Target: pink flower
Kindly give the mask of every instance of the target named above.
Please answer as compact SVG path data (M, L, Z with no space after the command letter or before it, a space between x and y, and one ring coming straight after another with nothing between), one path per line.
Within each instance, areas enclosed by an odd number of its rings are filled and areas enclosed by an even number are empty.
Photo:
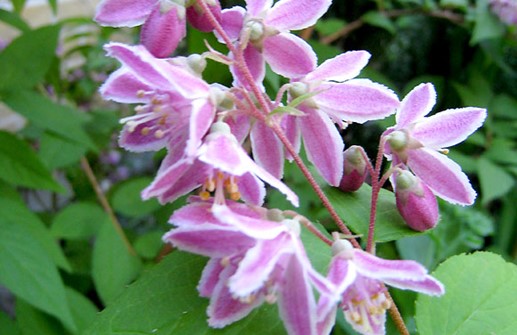
M291 142L299 145L301 135L309 160L314 164L318 171L330 185L339 186L343 173L343 141L334 123L343 126L345 121L357 122L361 123L371 120L381 119L395 112L399 104L398 98L391 90L384 86L365 79L354 79L367 63L370 56L367 51L350 51L328 60L306 75L292 82L289 92L291 100L309 94L314 94L297 107L305 114L301 116L287 116L289 125L292 136Z
M421 84L412 90L404 99L396 115L397 124L386 131L388 144L386 150L387 157L393 160L394 164L405 164L418 177L438 196L449 202L464 205L469 205L473 203L476 195L467 177L461 170L460 166L442 154L445 148L461 142L482 125L486 117L486 109L470 107L447 110L425 118L436 102L436 94L434 88L431 84Z
M235 40L240 37L243 44L246 61L257 82L262 82L265 73L264 58L274 72L286 77L293 78L301 76L313 70L316 66L316 56L313 50L304 40L288 32L292 30L299 30L313 25L326 11L331 4L331 0L280 0L273 5L273 0L246 0L246 10L238 7L223 11L221 22L228 35ZM233 73L238 78L241 74ZM244 83L239 78L237 82Z
M400 260L384 260L359 249L355 249L347 240L336 240L333 246L333 256L327 277L336 287L332 295L322 294L318 303L318 329L321 334L328 334L334 322L337 301L341 300L339 305L342 309L346 319L356 331L362 334L377 335L385 335L385 312L390 306L390 302L386 299L384 283L402 289L407 289L431 295L441 295L445 292L443 285L427 273L426 269L414 261Z
M136 103L143 104L136 108L137 114L122 120L125 124L120 139L120 146L132 151L155 151L167 146L171 151L175 151L174 156L191 155L196 151L201 144L201 140L212 123L215 115L215 107L212 102L210 86L201 79L179 66L165 60L154 58L143 46L129 46L118 43L110 43L105 47L109 55L118 59L123 64L122 68L113 73L99 90L104 98L123 103Z
M163 58L169 56L176 48L178 44L186 35L185 16L185 10L184 1L180 0L173 1L171 0L103 0L97 8L95 19L101 25L120 27L124 26L131 27L143 24L141 32L141 42L154 56Z
M215 192L216 203L224 203L226 193L233 200L243 199L251 203L258 205L262 204L265 194L265 189L261 179L274 187L287 196L289 201L298 207L298 197L283 183L255 163L242 148L226 123L220 121L213 124L211 130L193 156L179 157L175 154L169 154L163 162L157 176L151 185L144 190L142 194L143 198L157 197L162 202L172 201L185 194L201 186L202 190L200 195L207 200L211 192Z
M266 218L269 212L261 208L253 209L242 204L230 202L226 205L215 205L205 202L189 205L177 211L171 218L171 222L179 227L164 236L165 240L182 249L211 257L203 273L198 288L201 295L210 298L210 304L208 308L209 323L212 327L219 328L241 319L265 301L271 303L278 301L279 311L288 333L300 335L307 334L316 334L316 304L312 287L330 294L331 285L312 268L299 237L299 225L297 221L280 218L280 223Z

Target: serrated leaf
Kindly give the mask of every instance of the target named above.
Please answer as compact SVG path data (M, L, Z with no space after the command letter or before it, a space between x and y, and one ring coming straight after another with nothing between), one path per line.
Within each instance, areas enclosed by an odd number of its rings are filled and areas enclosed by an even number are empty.
M193 334L216 335L267 334L285 334L282 323L274 306L265 305L252 313L242 320L222 329L212 329L207 326L206 315L207 299L199 298L196 288L203 267L206 262L205 258L177 251L174 251L135 283L130 286L119 299L101 313L94 324L83 335L109 334L126 335L146 334L151 335L189 335ZM147 314L142 311L152 311Z
M6 220L8 220L14 224L22 226L29 231L29 237L34 241L39 242L44 249L46 254L50 256L54 263L59 267L67 271L71 272L71 267L58 244L56 240L54 240L46 226L40 219L21 202L16 200L6 198L2 198L0 205L0 216Z
M486 334L513 335L517 326L517 289L517 267L513 264L505 262L499 255L486 252L479 252L472 254L455 256L442 263L432 275L445 284L446 294L441 298L419 295L416 305L416 317L417 327L420 334L433 335L453 334L458 335Z
M30 88L39 83L44 78L55 56L60 26L46 26L35 30L28 31L10 43L3 51L0 55L0 94L8 90L12 91L26 88Z
M484 205L493 200L501 197L511 190L514 184L514 178L502 168L485 158L481 157L478 161L478 173L480 182L482 201Z
M20 186L38 189L45 189L55 191L62 191L63 187L52 178L51 174L43 164L29 145L15 136L6 132L0 131L0 165L2 168L2 173L0 173L0 178L15 186Z
M99 230L102 224L108 220L108 216L101 207L94 203L88 202L76 202L61 210L55 217L50 230L53 236L57 238L70 239L88 239L94 236Z
M56 317L71 331L75 331L75 326L65 294L65 288L55 265L41 244L32 238L30 230L3 217L0 217L0 270L0 282L12 292L32 305Z
M107 305L123 292L125 287L137 277L140 272L142 265L140 259L136 256L131 254L124 242L111 223L106 220L100 230L94 246L92 257L92 276L98 294L105 305Z
M147 215L160 208L159 203L154 199L143 201L140 195L142 190L152 182L151 178L143 177L126 181L121 184L115 189L111 198L111 202L114 209L117 212L130 217L141 217Z
M345 223L354 233L359 234L366 238L368 233L368 229L370 213L371 189L370 185L364 184L358 191L349 193L343 192L336 188L327 187L324 190L332 204ZM395 202L395 198L393 193L383 189L380 193L377 208L375 235L375 242L386 242L396 240L401 238L420 234L407 226L398 212Z

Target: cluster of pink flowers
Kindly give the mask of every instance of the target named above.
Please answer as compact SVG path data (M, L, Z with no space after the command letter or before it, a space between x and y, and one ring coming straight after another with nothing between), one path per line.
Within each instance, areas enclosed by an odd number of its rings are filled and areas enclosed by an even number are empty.
M101 24L115 26L134 26L142 24L140 46L110 43L104 48L123 65L107 79L100 91L104 98L127 104L137 104L134 115L121 120L124 125L119 142L125 149L139 152L166 149L167 153L153 182L142 193L143 198L157 197L164 204L197 190L187 205L173 213L170 222L176 227L163 238L178 248L209 257L198 288L200 295L209 298L208 321L211 327L223 327L244 317L263 302L278 304L280 315L289 334L329 334L334 323L338 305L354 329L363 334L384 334L385 312L390 306L384 284L433 295L442 295L445 288L420 265L412 261L398 260L388 261L356 248L335 234L332 250L333 256L326 277L313 268L300 237L300 218L296 215L262 207L266 192L265 183L283 193L293 205L298 206L298 197L282 180L285 159L291 160L303 143L308 159L328 184L350 190L360 187L368 170L363 149L353 146L343 153L345 146L338 130L353 122L362 123L396 114L397 124L384 133L385 153L394 165L392 179L400 212L413 228L423 231L435 225L438 217L435 195L458 204L471 204L476 196L467 178L458 166L442 154L444 148L460 142L481 125L485 117L484 109L468 108L447 111L425 118L435 103L434 88L429 84L419 85L401 102L392 90L366 79L355 79L368 62L370 55L365 51L346 52L317 66L317 57L308 43L290 32L312 26L327 10L332 0L246 0L246 7L222 8L217 0L132 0L103 0L95 18ZM170 57L185 35L187 21L195 28L207 32L214 30L219 41L226 43L231 51L227 56L211 52L185 57ZM232 87L206 83L201 76L208 56L228 63L235 80ZM276 73L291 80L273 100L266 95L262 85L266 63ZM286 151L283 141L288 141L295 152ZM287 107L281 103L287 93Z

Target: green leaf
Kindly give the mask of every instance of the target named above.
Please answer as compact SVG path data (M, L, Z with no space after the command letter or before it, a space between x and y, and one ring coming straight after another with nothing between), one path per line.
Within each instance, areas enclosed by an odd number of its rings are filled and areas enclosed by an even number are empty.
M41 159L49 169L63 168L79 162L81 157L85 155L87 151L85 147L75 142L70 141L60 136L50 133L44 133L40 141L40 149L38 154Z
M76 202L61 210L55 217L50 230L53 236L57 238L70 239L88 239L96 235L103 223L110 219L100 206L90 202Z
M440 6L442 7L455 8L461 10L466 11L469 6L469 1L467 0L440 0Z
M57 242L52 236L44 223L31 211L27 208L23 202L11 199L3 198L0 204L0 216L14 224L22 226L30 232L29 237L35 241L39 242L45 250L46 254L50 256L54 263L59 267L67 271L71 272L71 267L63 253Z
M54 133L64 138L83 145L89 148L96 148L82 127L89 117L83 114L71 107L58 104L36 93L29 91L11 91L5 98L5 102L10 108L24 116L36 126Z
M209 300L199 297L196 288L206 259L201 257L177 251L174 251L140 279L129 287L116 302L101 312L96 322L83 335L111 334L124 335L167 335L171 334L180 335L200 334L209 335L213 334L226 335L255 334L285 334L282 323L279 318L275 307L267 304L256 310L242 320L222 329L209 329L206 319L206 308Z
M7 316L1 309L0 311L0 334L5 335L21 335L21 331L16 323Z
M30 88L42 81L50 66L55 56L60 26L47 26L33 31L28 31L16 39L12 41L0 55L0 94L8 90L17 90L25 88Z
M362 20L366 23L373 26L381 28L386 30L392 34L396 34L396 29L395 25L392 21L392 20L382 13L377 11L371 11L366 13L362 16Z
M129 217L141 217L149 214L160 208L159 203L154 199L143 201L140 195L141 191L151 183L152 179L147 177L143 177L126 181L117 187L114 191L111 200L112 205L115 211Z
M141 235L135 242L134 247L138 254L142 257L148 259L152 259L156 257L164 246L164 242L162 241L162 237L165 233L162 231L154 231Z
M78 335L82 331L89 327L95 319L97 315L98 311L97 307L87 298L78 292L70 288L66 288L66 294L69 304L71 307L71 312L78 329Z
M38 241L33 239L31 231L24 226L0 216L0 270L0 282L18 297L22 298L33 306L42 310L58 318L70 330L75 331L75 326L65 294L65 289L56 267L44 247Z
M13 5L14 9L16 13L20 14L24 7L26 2L26 0L11 0L11 2Z
M301 227L301 238L308 256L314 268L322 274L326 274L327 270L327 267L330 262L332 255L331 250L329 246L304 227ZM331 238L323 226L318 223L312 223L318 229L326 236Z
M517 99L505 94L499 94L493 98L490 104L488 109L492 115L499 117L513 120L517 120L517 113L514 111L517 110Z
M420 334L433 335L453 334L458 335L486 334L513 335L517 326L517 321L515 317L517 309L517 267L513 264L507 263L498 255L486 252L478 252L473 254L456 256L449 259L440 265L433 275L445 285L446 294L441 298L419 295L416 305L416 322Z
M22 186L37 189L46 189L54 191L62 191L63 187L53 179L50 172L46 168L28 144L9 133L0 131L0 164L2 167L2 173L0 173L0 178L15 186Z
M142 265L138 257L131 254L124 242L111 223L106 220L100 230L94 246L92 258L92 276L98 294L105 305L109 304L124 291L125 286L135 279L140 272Z
M489 0L476 0L476 9L475 24L474 28L470 42L473 45L478 43L483 40L490 39L498 38L502 37L505 31L505 28L503 24L492 12L488 7Z
M478 161L478 173L480 181L482 201L483 204L486 204L493 200L503 196L514 187L514 178L502 168L482 156Z
M338 31L344 27L345 27L346 23L344 20L336 18L327 18L329 19L324 19L318 20L318 21L315 26L316 31L321 34L321 35L326 36L330 35Z
M347 225L354 233L359 234L366 238L368 233L370 211L371 193L371 187L365 183L358 191L349 193L343 192L336 188L327 187L324 190L335 209ZM395 202L395 198L392 192L382 189L379 196L379 200L377 206L377 211L375 233L375 242L386 242L396 240L405 237L420 234L407 226L398 212Z
M16 308L15 312L19 326L23 335L34 334L43 335L69 334L58 321L47 314L35 308L26 302L20 299L18 299L16 303Z
M23 32L27 32L31 29L29 25L17 14L15 12L11 12L3 9L0 9L0 21L2 21L19 30Z

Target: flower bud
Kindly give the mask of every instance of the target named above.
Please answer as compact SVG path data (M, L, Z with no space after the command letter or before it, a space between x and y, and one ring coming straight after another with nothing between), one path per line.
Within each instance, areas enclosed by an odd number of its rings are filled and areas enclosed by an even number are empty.
M361 187L365 180L367 173L367 163L362 153L362 148L354 145L344 151L343 155L344 157L344 171L339 187L343 191L348 192L352 192L356 191Z
M151 13L141 29L141 42L155 57L162 58L168 57L177 47L179 43L186 35L185 14L185 7L171 2L161 2Z
M187 7L186 12L187 19L192 26L196 29L203 32L211 32L214 28L210 22L207 18L207 15L203 11L203 9L198 6L196 2L190 6ZM207 3L212 13L218 22L221 18L221 6L218 0L208 1Z
M406 170L399 170L395 178L396 191L395 189L396 204L400 214L411 228L418 231L425 231L432 228L437 224L439 216L438 206L436 198L428 186L410 172Z

